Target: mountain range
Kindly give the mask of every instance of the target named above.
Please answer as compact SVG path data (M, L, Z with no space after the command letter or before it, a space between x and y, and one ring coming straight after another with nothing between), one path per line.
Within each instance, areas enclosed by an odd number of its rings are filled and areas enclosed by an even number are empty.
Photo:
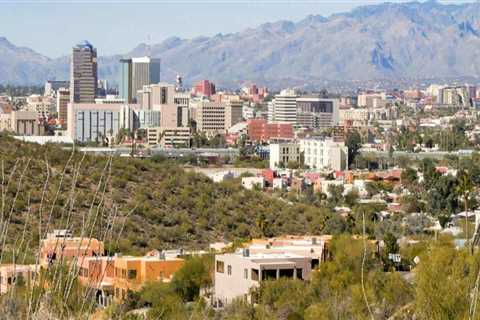
M142 56L150 52L152 56L162 58L162 80L173 81L178 73L182 75L188 85L200 79L211 79L221 87L232 87L248 81L272 87L293 86L320 86L327 81L363 81L379 79L426 79L452 77L480 77L480 2L452 5L428 1L426 2L388 3L358 7L347 13L334 14L328 17L313 14L298 22L280 21L264 24L241 32L189 39L172 37L150 47L145 44L140 44L127 53L111 56L102 56L99 51L99 77L116 83L118 78L118 60L123 57ZM40 84L48 79L68 79L69 67L69 56L53 59L42 55L29 48L18 47L0 36L0 84Z

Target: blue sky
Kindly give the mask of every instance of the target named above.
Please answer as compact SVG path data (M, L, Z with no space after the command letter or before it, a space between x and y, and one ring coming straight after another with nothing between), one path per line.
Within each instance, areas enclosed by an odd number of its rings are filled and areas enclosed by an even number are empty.
M348 11L357 6L385 2L374 0L218 0L64 0L0 0L0 36L5 36L16 45L29 47L50 57L56 57L69 53L71 47L80 40L87 39L96 46L100 55L128 52L141 42L157 43L171 36L185 37L189 38L202 35L210 36L219 33L235 32L264 23L283 19L297 21L311 14L320 14L326 16L338 12ZM467 2L459 0L442 2L456 3ZM390 2L403 2L399 0L390 0Z

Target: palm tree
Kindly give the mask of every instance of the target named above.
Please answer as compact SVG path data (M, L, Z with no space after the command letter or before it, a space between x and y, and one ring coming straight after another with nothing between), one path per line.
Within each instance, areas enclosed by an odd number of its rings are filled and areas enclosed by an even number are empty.
M474 186L469 174L466 172L462 172L459 175L458 181L459 180L458 184L456 188L457 194L461 197L463 197L465 214L465 231L466 235L465 236L468 242L468 203L471 194L474 188ZM473 250L473 246L471 249Z

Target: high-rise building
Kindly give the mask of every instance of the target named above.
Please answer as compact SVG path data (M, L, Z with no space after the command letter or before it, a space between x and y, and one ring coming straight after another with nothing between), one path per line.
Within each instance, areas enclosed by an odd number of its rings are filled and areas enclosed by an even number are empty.
M132 59L120 59L120 71L119 92L119 96L127 103L132 103L137 93L132 91Z
M90 103L94 102L97 86L97 50L87 41L83 41L73 48L71 60L70 81L70 102L75 103Z
M44 90L44 95L47 96L53 96L57 90L58 90L61 88L69 88L70 86L69 81L48 80L47 80L45 83Z
M145 85L155 84L160 82L160 59L147 57L142 57L138 58L131 58L131 77L132 93L135 97L139 90L142 90Z
M193 90L195 95L201 95L207 97L209 97L217 92L216 91L215 85L208 80L202 80L196 84Z
M67 124L68 104L70 100L70 92L68 88L60 88L57 90L56 99L56 109L58 117L62 126L62 127L66 128Z
M297 125L306 128L323 129L332 127L338 124L339 120L339 99L329 99L318 96L303 96L296 99L297 107Z
M290 123L294 125L297 123L297 105L296 103L297 95L295 91L290 89L282 90L278 96L277 94L269 106L269 122Z

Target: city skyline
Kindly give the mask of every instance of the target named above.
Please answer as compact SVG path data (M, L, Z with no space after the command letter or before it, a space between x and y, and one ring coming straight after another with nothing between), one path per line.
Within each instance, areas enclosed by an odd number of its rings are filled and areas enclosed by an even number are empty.
M192 38L200 36L210 36L220 33L232 33L255 27L264 23L282 20L298 21L309 15L317 15L328 16L332 14L349 11L358 6L384 3L384 1L371 0L327 1L303 1L294 3L290 1L265 1L255 2L247 0L223 1L197 1L193 0L176 2L168 1L143 1L139 3L128 1L102 1L98 4L88 0L64 1L14 1L4 0L0 2L0 7L4 15L0 24L2 31L0 35L21 46L28 47L51 58L66 56L77 41L88 40L98 48L99 54L108 55L128 52L141 43L157 44L170 37ZM459 4L472 1L437 1L444 4L449 3ZM137 23L136 17L143 17ZM395 0L390 2L408 2ZM17 24L20 18L23 24Z

